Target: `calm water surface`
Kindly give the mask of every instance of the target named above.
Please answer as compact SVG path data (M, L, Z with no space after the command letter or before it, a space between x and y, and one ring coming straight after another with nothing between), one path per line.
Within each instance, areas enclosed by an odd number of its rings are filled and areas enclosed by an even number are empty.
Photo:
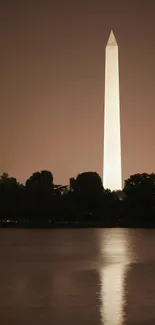
M0 324L19 325L44 325L48 324L57 325L124 325L155 325L155 230L111 229L86 229L32 230L0 229Z

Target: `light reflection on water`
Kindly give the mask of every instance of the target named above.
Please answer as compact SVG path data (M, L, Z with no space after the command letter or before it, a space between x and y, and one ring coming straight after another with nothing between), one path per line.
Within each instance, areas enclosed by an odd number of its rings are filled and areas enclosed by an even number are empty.
M124 266L118 264L118 265L109 266L104 268L101 272L101 295L102 299L101 312L101 317L103 324L104 325L122 325L123 323L123 315L124 293L124 278L125 270Z
M103 325L123 325L124 323L125 288L125 280L126 274L130 266L130 264L133 260L130 253L129 248L129 239L127 230L122 231L109 229L104 231L106 232L100 234L100 250L102 255L103 261L103 265L100 269L101 293L101 304L100 308L101 318Z

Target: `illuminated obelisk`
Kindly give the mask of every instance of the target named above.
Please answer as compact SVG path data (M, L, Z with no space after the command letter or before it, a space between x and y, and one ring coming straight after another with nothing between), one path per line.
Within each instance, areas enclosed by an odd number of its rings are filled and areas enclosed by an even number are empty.
M121 148L120 125L120 109L119 86L119 73L118 50L118 46L112 30L106 47L105 60L105 94L104 117L104 146L103 183L105 189L107 188L111 190L122 190L122 179L121 156Z

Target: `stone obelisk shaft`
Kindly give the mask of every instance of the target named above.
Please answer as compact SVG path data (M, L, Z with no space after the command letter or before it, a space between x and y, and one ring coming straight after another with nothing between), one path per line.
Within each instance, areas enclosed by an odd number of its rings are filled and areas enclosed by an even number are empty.
M122 190L122 178L121 155L121 147L120 124L120 109L119 86L119 73L118 50L118 46L114 35L112 30L106 47L105 68L105 95L104 118L104 155L103 159L104 163L103 168L103 182L104 188L108 188L111 190Z

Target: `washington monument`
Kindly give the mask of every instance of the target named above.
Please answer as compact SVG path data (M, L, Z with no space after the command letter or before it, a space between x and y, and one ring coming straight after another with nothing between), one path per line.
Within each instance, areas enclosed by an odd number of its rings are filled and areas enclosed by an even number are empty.
M111 190L122 190L122 178L121 155L121 147L120 124L120 109L119 86L119 74L118 51L118 46L112 30L106 47L105 60L105 91L104 114L104 147L103 182L104 188L107 188Z

